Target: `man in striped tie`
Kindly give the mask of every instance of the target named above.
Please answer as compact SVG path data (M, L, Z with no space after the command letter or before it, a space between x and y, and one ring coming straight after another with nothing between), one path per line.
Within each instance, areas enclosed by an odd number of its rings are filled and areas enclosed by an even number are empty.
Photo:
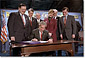
M37 28L38 28L38 24L37 19L33 17L34 10L32 9L34 8L30 8L29 10L28 8L28 13L29 17L28 15L29 18L31 31L32 33L32 29L33 30ZM31 33L30 32L30 34L31 34Z

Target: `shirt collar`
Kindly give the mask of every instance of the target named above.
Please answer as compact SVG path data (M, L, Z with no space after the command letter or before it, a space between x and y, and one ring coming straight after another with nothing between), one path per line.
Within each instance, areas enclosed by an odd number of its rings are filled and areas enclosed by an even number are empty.
M40 21L40 19L37 19L37 21Z
M31 20L32 22L32 18L31 16ZM29 18L30 20L30 17Z
M24 16L21 14L20 12L20 16Z
M67 20L68 13L65 17L64 15L64 19L66 17Z
M40 29L39 32L40 33L41 33ZM42 33L43 33L43 32L42 31Z
M66 18L68 15L67 13Z

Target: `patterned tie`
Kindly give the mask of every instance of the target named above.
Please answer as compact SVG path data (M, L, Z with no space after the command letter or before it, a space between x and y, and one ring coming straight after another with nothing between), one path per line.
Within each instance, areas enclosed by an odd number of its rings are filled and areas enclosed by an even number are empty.
M32 21L30 17L30 23L32 27Z
M64 19L64 26L66 26L66 16Z
M41 33L41 42L42 40L42 31Z
M24 25L25 27L25 22L23 18L23 14L21 17Z

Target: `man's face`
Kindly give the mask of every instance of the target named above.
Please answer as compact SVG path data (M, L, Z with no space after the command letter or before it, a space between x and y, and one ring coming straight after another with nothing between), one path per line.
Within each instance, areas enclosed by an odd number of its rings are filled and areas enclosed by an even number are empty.
M31 17L33 16L33 12L31 10L29 13L28 11L29 17Z
M63 16L65 16L69 13L68 12L66 9L61 12L63 12Z
M54 15L55 16L57 16L57 12L55 10Z
M44 25L40 25L42 26L39 26L40 31L43 32L44 31L46 26Z
M41 15L40 17L40 14L37 13L36 16L37 19L40 19Z
M26 10L26 6L21 6L21 8L19 8L20 13L23 15L24 14Z

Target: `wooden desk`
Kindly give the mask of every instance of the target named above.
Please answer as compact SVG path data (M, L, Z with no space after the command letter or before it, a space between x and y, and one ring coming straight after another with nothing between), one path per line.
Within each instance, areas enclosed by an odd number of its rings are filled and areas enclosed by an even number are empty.
M71 56L74 56L74 51L73 50L72 43L75 43L79 41L70 41L62 40L63 41L59 40L59 41L52 43L47 43L33 44L16 44L12 45L12 48L18 48L18 46L21 50L21 55L24 56L28 56L32 53L44 52L49 51L63 50L65 50L69 52Z

